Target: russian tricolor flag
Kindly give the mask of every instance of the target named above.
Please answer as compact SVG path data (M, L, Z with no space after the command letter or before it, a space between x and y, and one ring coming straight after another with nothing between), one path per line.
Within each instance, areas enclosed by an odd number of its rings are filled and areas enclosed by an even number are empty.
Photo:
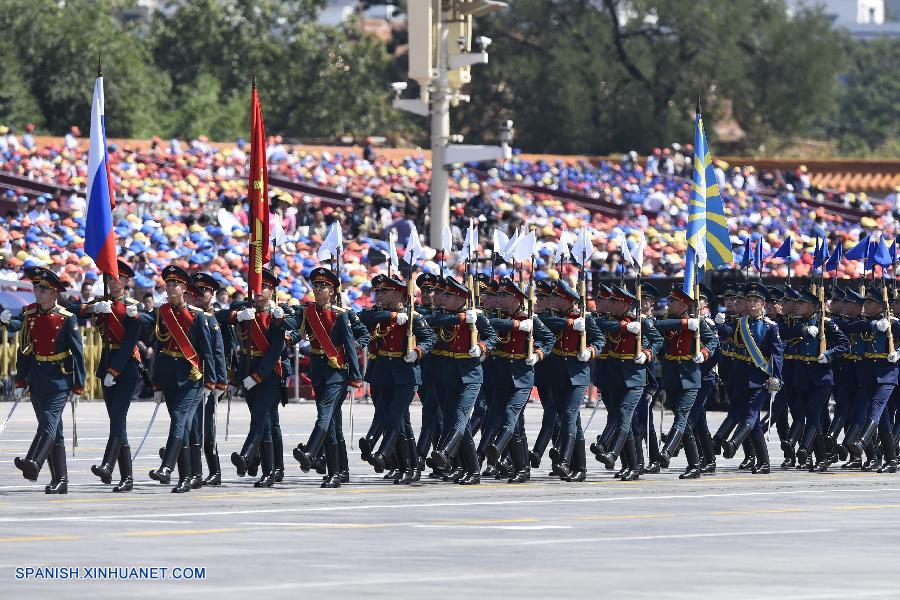
M105 130L103 79L100 74L95 81L91 112L87 191L87 209L85 231L85 251L94 261L100 271L118 279L117 246L112 220L112 209L114 205L112 180L110 175Z

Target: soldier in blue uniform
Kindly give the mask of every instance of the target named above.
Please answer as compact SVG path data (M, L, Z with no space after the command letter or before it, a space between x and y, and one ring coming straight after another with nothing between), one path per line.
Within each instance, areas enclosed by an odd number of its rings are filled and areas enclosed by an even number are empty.
M119 465L120 483L112 488L114 492L125 492L133 490L133 477L130 448L127 435L127 415L132 398L143 376L149 380L149 376L141 363L137 345L142 333L141 321L137 317L141 307L137 300L129 298L125 294L129 280L134 277L134 270L122 260L118 260L118 278L107 277L109 295L87 304L75 303L69 309L81 318L92 318L94 323L101 331L102 347L101 357L97 367L96 376L103 384L102 391L110 423L109 436L101 464L92 466L91 471L100 478L103 483L110 484L115 463Z
M539 361L534 367L534 381L542 407L542 419L541 426L533 447L529 454L529 460L532 468L538 468L547 446L558 432L559 422L552 394L551 381L552 377L548 361ZM554 291L555 285L551 279L543 279L536 282L536 313L543 323L545 318L555 316L558 312L554 305L561 300L555 296Z
M369 347L369 359L366 380L370 385L377 410L381 410L384 434L380 447L369 455L368 460L378 474L383 472L395 450L399 458L394 483L409 485L414 478L417 461L415 454L415 438L409 422L409 407L422 381L420 364L436 342L436 336L422 316L416 312L412 312L413 326L409 327L410 311L402 306L407 292L406 285L399 279L382 274L372 279L376 306L361 313L360 318L372 335ZM410 332L415 337L411 341Z
M306 444L300 443L293 451L294 458L300 463L302 471L308 472L324 443L328 475L321 488L335 488L341 486L341 454L337 432L333 424L334 411L341 402L348 386L359 388L364 383L357 352L357 345L368 345L368 337L355 338L347 311L332 303L341 283L338 276L328 268L316 267L310 274L309 280L313 288L314 300L296 308L296 317L300 322L300 334L308 337L310 344L310 378L316 394L317 420Z
M14 394L19 401L28 390L38 421L37 432L24 459L16 457L14 463L28 480L36 482L45 461L50 463L51 481L45 488L46 494L66 494L68 483L62 416L67 400L76 404L83 392L85 377L83 349L76 315L58 305L59 294L65 291L65 287L54 273L42 267L33 267L26 270L26 276L32 283L36 301L25 308L20 321L10 322L9 330L21 330L20 344L16 359L15 389Z
M714 320L710 315L710 306L715 307L715 299L711 291L705 285L700 284L699 312L701 317L712 331L716 333L717 340L715 352L700 364L701 378L701 386L688 418L688 426L692 428L701 454L701 462L700 469L702 473L714 473L716 468L716 460L711 435L707 421L706 409L707 403L713 391L718 385L718 376L717 369L718 361L721 356L721 350L717 333L717 326Z
M848 333L857 333L866 344L864 358L859 364L856 397L856 403L865 405L865 411L860 411L861 420L857 422L859 432L847 445L852 459L859 460L862 454L874 441L877 433L887 463L879 472L897 472L896 454L893 442L891 424L885 416L885 408L898 382L898 361L900 354L892 348L893 340L900 335L900 322L888 317L888 307L884 304L880 289L874 286L868 291L863 308L864 320L855 321L847 327Z
M620 454L624 450L623 470L618 474L621 481L639 480L640 472L635 441L631 425L634 412L647 381L647 368L652 358L658 354L662 347L662 337L652 325L638 318L635 305L636 297L624 288L618 286L613 289L613 293L608 304L609 318L599 322L599 328L604 332L609 349L609 360L607 371L610 382L610 393L615 410L608 417L614 420L616 429L605 452L596 456L607 468L612 468Z
M191 442L190 451L192 475L191 484L192 489L197 489L204 485L217 486L221 484L221 470L216 443L215 414L218 403L227 389L228 384L227 361L221 326L213 309L213 301L221 285L208 273L196 272L191 275L192 285L191 293L193 304L202 311L207 324L214 369L212 373L207 374L207 380L211 381L214 387L205 396L200 407L195 412L191 427ZM209 471L206 479L202 479L202 470L203 454Z
M662 357L662 380L667 396L673 403L674 421L666 439L666 444L660 455L660 465L666 469L679 444L683 439L688 468L679 478L685 479L700 477L700 461L694 434L688 422L688 417L702 383L701 365L712 356L718 345L717 336L704 319L699 316L699 311L693 317L689 313L694 302L692 297L684 293L680 286L675 285L669 295L668 318L657 321L653 324L665 339Z
M524 483L530 474L527 456L527 442L521 422L522 414L534 386L534 366L550 353L556 340L553 334L538 317L525 312L522 305L528 295L512 279L505 277L499 281L496 290L498 314L489 321L498 335L498 342L491 354L493 359L492 388L491 393L493 398L480 445L486 446L485 454L489 464L496 468L509 445L515 474L509 478L508 483Z
M179 481L172 491L177 494L191 491L191 464L189 448L191 419L207 392L215 387L212 375L215 371L215 363L210 343L207 321L202 310L187 304L186 296L191 286L191 276L181 267L170 265L164 268L161 275L166 284L167 302L145 318L154 323L154 333L159 349L153 372L154 395L156 399L164 398L170 418L169 432L160 468L150 471L150 478L167 485L177 460Z
M238 326L238 337L243 351L240 377L246 392L251 419L248 434L240 452L231 453L231 461L241 477L247 470L249 458L259 449L263 472L255 487L272 487L274 480L275 456L270 415L281 399L281 387L284 366L281 359L285 343L285 330L293 328L292 316L286 319L285 309L274 302L273 295L279 284L278 277L267 268L263 268L261 293L239 307L232 307L229 322Z
M775 322L765 317L765 304L769 299L768 290L761 283L749 283L743 293L746 300L746 314L734 324L734 338L738 346L738 362L733 374L742 385L736 387L739 405L744 408L743 415L731 439L723 443L723 456L731 459L748 436L755 451L756 461L751 472L766 474L770 473L770 466L764 431L760 418L760 410L772 393L777 393L782 384L782 369L783 345Z
M597 326L594 316L589 313L583 315L575 309L581 296L565 282L557 279L554 291L556 315L545 315L542 320L556 338L548 363L547 374L549 378L550 392L555 404L560 427L557 459L552 473L567 481L584 481L586 474L586 452L584 435L579 413L591 378L591 362L602 350L605 342L604 335ZM582 334L584 334L584 348L582 348Z
M469 423L469 419L483 381L482 361L495 346L497 339L496 333L483 313L471 307L461 312L466 305L469 294L468 288L450 276L444 279L443 302L447 312L441 315L434 315L430 321L438 336L438 341L431 353L443 359L439 364L436 380L438 396L443 416L445 431L439 448L431 454L432 464L446 473L458 451L463 462L465 473L458 478L457 482L464 485L480 484L480 470L477 453ZM477 341L473 334L473 329L477 334Z
M803 435L797 452L799 467L823 473L828 465L825 449L825 437L822 431L822 413L827 407L833 387L832 361L849 349L849 339L828 316L822 320L823 315L819 300L807 290L800 290L798 299L794 304L795 321L793 326L785 329L782 334L783 338L797 339L793 350L796 363L793 373L794 381L793 387L799 394L799 402L803 407ZM813 465L812 452L815 448L818 461Z

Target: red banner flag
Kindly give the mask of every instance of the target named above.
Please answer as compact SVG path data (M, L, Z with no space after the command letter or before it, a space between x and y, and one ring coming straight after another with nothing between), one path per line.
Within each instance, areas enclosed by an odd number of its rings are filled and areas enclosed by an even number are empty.
M249 182L248 189L248 200L250 208L250 225L249 274L248 281L250 290L261 294L262 284L262 268L271 258L271 251L269 243L269 215L268 178L266 155L266 139L262 114L254 76L252 91L250 120L251 122Z

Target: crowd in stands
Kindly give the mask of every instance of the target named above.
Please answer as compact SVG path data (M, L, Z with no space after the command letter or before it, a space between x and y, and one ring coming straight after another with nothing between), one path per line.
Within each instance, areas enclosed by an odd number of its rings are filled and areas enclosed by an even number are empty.
M557 241L587 224L594 229L593 270L603 275L635 270L624 265L613 237L621 228L633 243L639 230L647 237L644 276L677 276L682 272L692 163L691 146L671 145L640 161L635 153L626 154L621 161L527 160L519 155L499 164L455 168L451 173L451 222L455 249L459 249L470 218L481 228L482 256L488 256L494 227L510 235L522 228L535 229L540 240L539 277L575 277L575 265L551 263ZM159 302L165 297L160 272L169 263L210 272L224 286L222 301L241 297L245 291L249 223L245 198L249 147L245 141L217 146L202 138L188 142L153 140L148 151L112 144L108 153L116 201L114 221L121 257L132 263L138 275L134 281L136 298ZM286 144L273 135L267 149L270 174L353 196L353 210L336 208L318 197L270 186L273 220L285 233L272 259L283 281L282 298L303 298L308 291L304 278L317 263L316 250L331 223L340 221L346 240L342 276L349 304L357 308L368 305L370 276L386 269L388 230L397 230L400 255L414 225L420 234L427 233L431 162L415 151L400 159L367 152L368 160L355 151L313 152ZM98 293L98 273L83 248L87 153L76 128L59 144L38 145L29 127L21 138L6 127L0 129L0 171L76 191L31 196L11 187L0 188L0 279L21 279L23 268L43 264L60 273L76 293ZM805 166L793 172L765 172L715 161L736 260L740 260L746 236L762 241L769 254L790 234L794 237L795 260L791 272L799 277L809 273L816 236L829 237L830 245L851 245L868 231L894 236L896 215L887 203L861 195L812 189ZM572 197L598 200L621 209L624 218L590 210ZM820 205L825 200L865 211L861 219L853 219ZM427 246L423 270L438 272L440 255ZM854 276L863 266L845 260L838 276ZM775 274L785 275L787 267L778 260L766 265ZM444 266L459 273L463 266L450 257ZM509 267L498 263L496 272L509 273Z

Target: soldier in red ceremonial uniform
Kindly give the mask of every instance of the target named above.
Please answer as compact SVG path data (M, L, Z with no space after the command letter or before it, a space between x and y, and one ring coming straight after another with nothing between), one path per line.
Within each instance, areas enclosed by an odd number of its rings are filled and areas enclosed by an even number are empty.
M334 304L333 300L340 283L338 276L328 268L318 267L310 273L309 279L313 289L315 300L298 308L296 316L300 322L300 334L308 337L310 344L310 378L316 394L317 419L312 432L306 444L299 444L292 453L304 472L310 469L323 444L325 445L327 471L328 475L321 487L341 487L341 454L337 429L333 423L334 412L346 393L348 385L354 388L362 387L363 379L357 354L357 344L367 345L369 341L368 336L354 336L348 311Z
M155 337L160 349L154 365L153 380L156 401L164 397L171 421L161 467L150 472L150 477L162 484L168 484L177 459L179 482L172 490L175 494L191 491L191 465L189 449L190 425L194 413L205 396L204 387L207 391L216 388L212 378L204 379L204 374L215 373L215 364L210 345L209 330L203 311L187 304L185 295L190 289L191 279L188 273L179 267L170 265L162 270L168 301L156 310L153 317Z
M285 328L293 328L292 318L286 322L284 309L271 300L279 282L277 276L268 269L263 268L262 292L252 300L252 304L248 302L239 307L232 307L229 323L238 325L239 344L242 350L242 382L247 391L247 400L251 415L250 429L240 452L234 452L231 457L239 476L244 476L250 456L259 448L263 472L261 479L255 483L255 487L272 487L274 480L274 470L275 458L270 413L275 410L281 398L281 384L283 373L282 353L285 343Z
M95 325L100 329L103 346L101 357L97 367L96 377L103 382L102 391L110 421L109 436L101 464L92 466L90 470L106 484L110 484L114 464L118 462L121 482L113 488L113 492L127 492L133 489L133 478L130 448L127 435L127 415L133 395L143 377L149 382L149 375L141 362L137 346L142 333L141 320L137 318L141 309L139 301L125 295L128 282L134 275L133 269L124 261L118 260L118 278L107 277L109 295L88 304L77 303L69 308L82 319L92 317Z
M20 344L16 362L15 398L20 401L27 389L30 393L31 401L38 420L37 432L24 459L17 457L14 462L27 480L36 481L45 461L49 460L52 482L44 489L47 494L66 494L68 484L62 416L67 400L77 404L83 391L85 379L85 371L82 342L75 315L57 304L59 294L66 290L55 273L40 267L26 269L26 277L32 281L36 302L25 308L21 321L11 325L10 330L21 328Z
M376 407L376 420L381 420L382 425L373 424L373 429L384 429L384 437L377 451L368 453L368 460L379 473L384 471L393 452L397 454L395 484L410 484L417 464L415 438L409 419L409 406L422 382L420 363L434 345L436 336L422 316L403 305L407 290L403 281L386 275L377 275L372 281L376 302L375 308L361 312L360 318L373 335L369 347L369 361L366 375ZM368 436L359 443L363 448L363 440L369 443L372 438ZM410 314L413 320L410 327Z

